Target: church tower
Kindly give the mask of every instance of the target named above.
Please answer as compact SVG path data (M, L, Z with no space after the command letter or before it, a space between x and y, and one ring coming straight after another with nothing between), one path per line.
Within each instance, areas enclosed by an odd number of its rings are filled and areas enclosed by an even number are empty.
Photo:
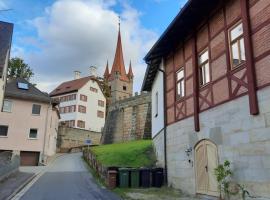
M119 27L117 44L116 49L114 60L112 67L111 72L109 72L109 65L107 61L107 65L104 74L104 80L108 83L111 93L111 97L110 102L113 103L119 100L120 100L131 97L133 93L133 79L134 77L132 69L131 62L130 61L129 70L127 74L126 72L123 54L121 38L120 24L119 22Z

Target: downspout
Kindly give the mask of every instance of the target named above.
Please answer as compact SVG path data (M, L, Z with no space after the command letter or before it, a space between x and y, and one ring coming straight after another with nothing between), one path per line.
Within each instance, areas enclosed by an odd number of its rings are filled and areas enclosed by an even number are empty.
M165 174L164 176L165 180L164 180L166 185L167 184L168 184L167 167L167 125L166 127L167 120L166 113L167 115L166 110L166 79L165 72L164 70L159 68L158 71L162 72L163 78L163 102L164 102L163 106L164 124L164 128L163 126L164 134L164 163L165 161L164 166L164 170Z
M45 126L44 140L42 141L44 141L43 144L42 160L42 164L46 165L45 164L44 160L45 156L45 149L47 132L48 128L47 130L48 126L48 116L49 110L52 104L51 105L51 100L49 104L50 105L48 105L46 117Z

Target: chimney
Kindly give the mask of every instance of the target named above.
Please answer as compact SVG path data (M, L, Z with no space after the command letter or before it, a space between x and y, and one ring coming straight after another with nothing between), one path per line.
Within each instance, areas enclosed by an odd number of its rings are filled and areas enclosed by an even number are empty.
M90 71L90 76L97 77L97 67L93 66L91 66L89 67Z
M79 71L74 71L74 77L75 81L76 79L80 79L81 72Z

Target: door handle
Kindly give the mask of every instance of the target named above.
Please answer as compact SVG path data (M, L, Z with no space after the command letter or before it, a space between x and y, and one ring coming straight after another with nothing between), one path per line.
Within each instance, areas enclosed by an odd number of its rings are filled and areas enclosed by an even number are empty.
M205 166L206 172L208 172L208 166Z

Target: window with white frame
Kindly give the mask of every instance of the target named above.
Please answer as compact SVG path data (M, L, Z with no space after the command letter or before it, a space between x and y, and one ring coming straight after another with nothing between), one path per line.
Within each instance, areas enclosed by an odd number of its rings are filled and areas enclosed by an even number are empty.
M155 117L159 116L158 115L158 102L159 104L158 99L158 92L156 92L155 97Z
M243 30L243 25L242 23L238 23L237 25L232 28L229 32L230 42L231 61L232 68L233 68L244 62L246 60L245 53L244 43Z
M181 98L185 96L185 85L184 72L184 68L182 68L178 71L177 72L176 77L177 83L176 81L177 89L177 98Z
M208 50L206 50L201 54L200 54L198 62L199 66L199 76L200 86L202 86L210 82L210 73L209 58L209 54Z
M3 107L3 112L11 112L12 110L12 101L8 100L4 100Z
M6 125L0 125L0 137L3 136L1 137L6 137L8 133L8 126Z
M38 131L37 129L30 129L29 136L30 139L37 139L37 135Z

